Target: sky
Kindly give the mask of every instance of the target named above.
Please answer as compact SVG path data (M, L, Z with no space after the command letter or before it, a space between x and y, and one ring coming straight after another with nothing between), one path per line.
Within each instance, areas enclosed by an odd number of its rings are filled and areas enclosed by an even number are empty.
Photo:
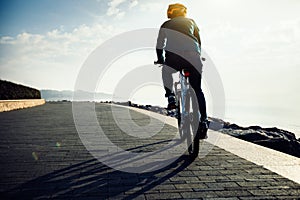
M193 18L199 26L203 48L213 60L222 80L225 92L228 112L228 118L236 118L234 112L239 113L241 109L247 109L255 116L257 112L262 116L277 115L287 122L300 116L295 113L300 113L300 89L300 11L300 1L296 0L185 0L178 1L159 0L42 0L0 0L0 78L40 89L73 90L77 75L82 65L92 51L104 42L117 35L128 31L145 28L158 28L166 19L166 10L169 4L179 2L185 4L188 9L188 17ZM142 64L152 64L156 54L150 50L138 56L131 55L126 59ZM108 75L107 81L111 82L102 91L110 94L119 77L115 75ZM292 124L300 127L296 119ZM155 87L162 93L162 87ZM113 65L118 66L118 61ZM136 96L144 96L140 94Z

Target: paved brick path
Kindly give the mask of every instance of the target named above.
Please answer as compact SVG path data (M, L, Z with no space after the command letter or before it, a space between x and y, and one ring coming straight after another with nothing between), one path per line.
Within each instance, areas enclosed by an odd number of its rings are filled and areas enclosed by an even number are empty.
M298 199L300 195L300 185L215 146L206 157L191 162L185 154L172 164L158 171L140 174L121 172L108 167L92 157L82 144L76 131L73 120L70 103L48 103L43 106L22 110L0 113L0 147L1 151L0 158L0 199L42 199L46 198L67 199L178 199L287 199ZM136 151L151 151L151 148L157 148L176 134L176 129L167 125L161 130L161 135L142 141L128 140L118 128L111 117L109 106L99 103L96 108L100 124L112 134L107 136L125 148L132 148ZM149 122L149 117L135 112L131 113L137 124L143 124Z

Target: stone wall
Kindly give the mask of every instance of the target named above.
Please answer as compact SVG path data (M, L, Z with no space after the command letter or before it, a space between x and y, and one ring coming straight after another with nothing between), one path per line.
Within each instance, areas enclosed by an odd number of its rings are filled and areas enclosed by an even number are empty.
M45 104L45 100L43 99L29 99L27 100L0 100L0 112L15 110L20 109L28 108Z

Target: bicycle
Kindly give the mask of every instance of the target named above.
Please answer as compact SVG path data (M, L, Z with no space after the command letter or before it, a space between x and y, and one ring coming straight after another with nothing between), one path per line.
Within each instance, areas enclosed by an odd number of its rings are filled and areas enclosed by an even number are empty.
M179 81L174 83L174 88L176 103L175 111L178 122L178 126L180 138L182 141L187 140L188 154L195 158L198 156L199 152L200 139L199 134L206 134L207 130L207 127L200 127L199 129L200 115L197 98L195 92L189 83L189 79L190 73L187 69L184 69L179 72ZM154 64L160 64L161 67L162 64L154 62Z

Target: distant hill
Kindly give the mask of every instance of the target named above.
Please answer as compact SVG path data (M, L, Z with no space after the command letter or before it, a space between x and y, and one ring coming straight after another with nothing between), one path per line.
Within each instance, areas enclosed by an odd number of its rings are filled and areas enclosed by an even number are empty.
M62 91L52 90L41 90L41 97L47 101L55 101L68 100L72 100L73 96L73 92L71 91L66 90Z
M41 99L41 95L39 90L29 87L18 84L3 80L0 80L0 100L7 100L26 99Z
M73 101L73 96L74 92L70 90L65 90L61 91L55 90L41 90L41 97L47 101L61 101L65 100L69 101ZM76 94L77 100L79 99L81 101L105 101L110 100L112 99L112 95L103 93L95 93L82 91L78 91Z

